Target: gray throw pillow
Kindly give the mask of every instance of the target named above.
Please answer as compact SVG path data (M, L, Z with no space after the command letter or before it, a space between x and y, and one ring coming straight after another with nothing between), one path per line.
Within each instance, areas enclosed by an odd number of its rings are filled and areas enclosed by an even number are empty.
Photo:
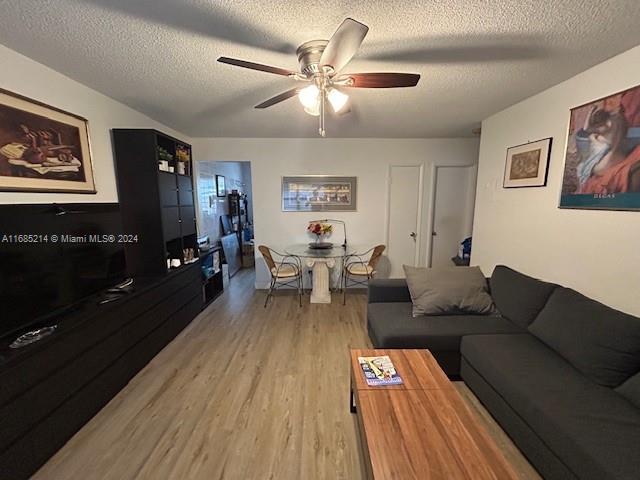
M403 265L413 305L413 316L428 315L473 314L491 314L494 310L492 299L488 292L486 279L479 267L419 268Z

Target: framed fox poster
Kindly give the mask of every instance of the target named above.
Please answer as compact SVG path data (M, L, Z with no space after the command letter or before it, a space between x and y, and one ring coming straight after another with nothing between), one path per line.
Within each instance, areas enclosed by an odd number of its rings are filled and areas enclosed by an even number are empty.
M640 210L640 86L638 86L574 108L571 111L560 204L560 208L600 209L615 210Z

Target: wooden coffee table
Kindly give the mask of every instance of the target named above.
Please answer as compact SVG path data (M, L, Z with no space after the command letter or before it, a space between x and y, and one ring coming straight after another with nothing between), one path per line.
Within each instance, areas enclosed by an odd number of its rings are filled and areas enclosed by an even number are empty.
M414 479L427 480L444 479L448 480L461 479L477 480L488 479L517 479L518 477L488 434L427 350L351 350L351 380L352 402L357 414L368 478L383 479ZM405 383L395 386L368 386L358 362L358 356L375 356L388 355Z

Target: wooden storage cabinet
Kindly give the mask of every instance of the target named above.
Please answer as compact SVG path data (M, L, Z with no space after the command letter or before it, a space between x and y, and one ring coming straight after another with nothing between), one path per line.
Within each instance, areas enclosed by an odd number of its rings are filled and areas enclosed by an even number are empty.
M167 172L159 172L158 175L159 185L160 201L161 207L174 206L179 205L178 200L178 190L176 182L176 176Z
M174 240L181 238L180 217L180 209L177 207L162 207L162 231L164 235L165 244ZM165 263L165 270L166 268L166 261Z
M190 155L191 145L155 130L145 129L114 129L113 133L119 201L121 208L125 233L138 235L138 242L126 244L127 267L130 275L159 275L167 272L167 258L182 259L184 249L192 248L197 257L197 235L193 181L191 175L191 158L186 163L185 174L179 174L176 168L179 163L178 156ZM170 172L159 170L160 155L173 155L173 160L168 163L176 171Z
M136 278L136 291L111 304L98 305L95 298L87 301L76 311L59 320L59 327L55 334L34 344L18 350L10 350L7 345L0 345L0 473L2 479L22 479L30 476L114 396L143 367L199 313L203 306L200 268L198 263L178 269L160 278Z
M179 206L180 214L181 231L183 236L196 235L195 210L195 206Z
M0 479L19 480L30 476L114 396L203 309L202 269L199 261L168 271L167 257L182 259L184 248L193 248L198 259L194 193L189 145L155 130L117 129L113 133L119 203L125 234L137 236L137 241L124 244L128 271L134 279L134 291L111 303L100 305L98 296L87 298L71 312L56 319L58 327L54 334L34 344L15 350L0 342ZM174 155L173 168L181 162L185 173L159 171L159 151L165 157Z

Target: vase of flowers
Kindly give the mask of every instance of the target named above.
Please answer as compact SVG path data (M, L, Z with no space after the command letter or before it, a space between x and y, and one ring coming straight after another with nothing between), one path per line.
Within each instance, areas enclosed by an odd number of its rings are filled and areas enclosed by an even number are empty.
M333 244L326 242L322 242L320 241L323 236L329 236L332 232L332 225L327 223L317 222L310 222L307 228L307 232L308 232L315 236L315 242L309 244L309 247L317 249L326 248L331 248Z

